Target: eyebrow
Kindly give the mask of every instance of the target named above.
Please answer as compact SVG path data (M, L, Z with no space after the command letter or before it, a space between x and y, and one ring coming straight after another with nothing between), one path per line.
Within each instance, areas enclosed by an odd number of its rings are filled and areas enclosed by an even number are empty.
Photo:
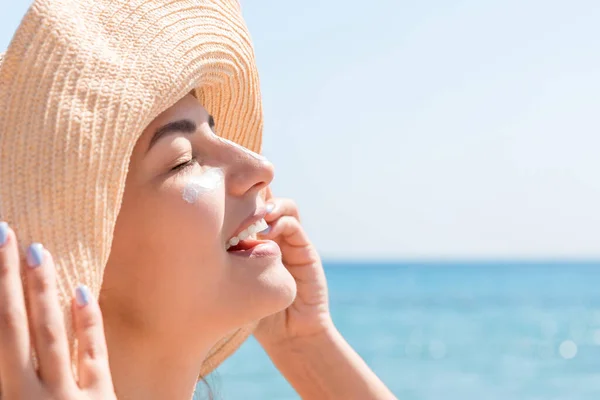
M148 151L152 148L155 143L161 138L170 134L176 133L180 133L191 134L195 133L197 129L197 125L192 121L188 119L183 119L168 123L158 128L155 132L150 142L148 147ZM208 122L209 126L214 132L215 124L214 118L212 115L208 115Z

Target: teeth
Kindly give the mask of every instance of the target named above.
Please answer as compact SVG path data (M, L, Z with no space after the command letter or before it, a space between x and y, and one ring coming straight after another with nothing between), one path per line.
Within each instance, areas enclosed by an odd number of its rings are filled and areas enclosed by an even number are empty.
M268 226L267 222L263 219L262 219L255 224L256 228L256 233L261 232L268 228Z
M250 237L256 238L256 233L260 232L266 229L268 225L264 219L261 219L240 233L236 236L230 239L226 245L226 249L229 249L230 247L238 245L240 241L244 240Z

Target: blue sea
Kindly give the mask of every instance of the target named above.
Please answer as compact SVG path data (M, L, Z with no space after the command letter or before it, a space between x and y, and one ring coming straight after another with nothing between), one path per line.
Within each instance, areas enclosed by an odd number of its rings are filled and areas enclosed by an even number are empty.
M600 400L600 262L444 262L383 264L371 263L331 263L326 263L333 317L338 328L350 343L401 400ZM273 366L256 341L251 339L207 379L215 399L295 399L299 398Z

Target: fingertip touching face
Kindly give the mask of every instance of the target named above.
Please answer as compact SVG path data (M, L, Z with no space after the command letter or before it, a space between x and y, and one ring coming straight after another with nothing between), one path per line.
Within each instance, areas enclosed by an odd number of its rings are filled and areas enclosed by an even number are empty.
M255 231L264 229L264 205L260 194L273 178L273 166L264 158L217 136L212 118L194 96L188 95L153 120L139 139L132 154L122 205L116 225L110 258L106 268L101 296L101 303L107 324L117 322L131 331L158 337L173 337L179 340L217 340L228 332L286 307L296 294L294 281L282 264L280 251L274 243L255 240Z

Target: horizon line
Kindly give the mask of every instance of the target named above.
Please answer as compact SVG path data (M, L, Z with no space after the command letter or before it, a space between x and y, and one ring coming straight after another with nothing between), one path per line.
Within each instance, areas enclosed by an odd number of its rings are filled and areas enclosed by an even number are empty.
M364 264L366 263L379 265L398 264L465 264L565 264L569 263L574 264L600 264L600 258L578 258L574 257L568 258L559 258L551 257L545 258L541 257L537 258L461 258L452 258L446 257L440 258L434 257L424 258L400 258L380 259L356 258L348 258L322 257L323 264Z

